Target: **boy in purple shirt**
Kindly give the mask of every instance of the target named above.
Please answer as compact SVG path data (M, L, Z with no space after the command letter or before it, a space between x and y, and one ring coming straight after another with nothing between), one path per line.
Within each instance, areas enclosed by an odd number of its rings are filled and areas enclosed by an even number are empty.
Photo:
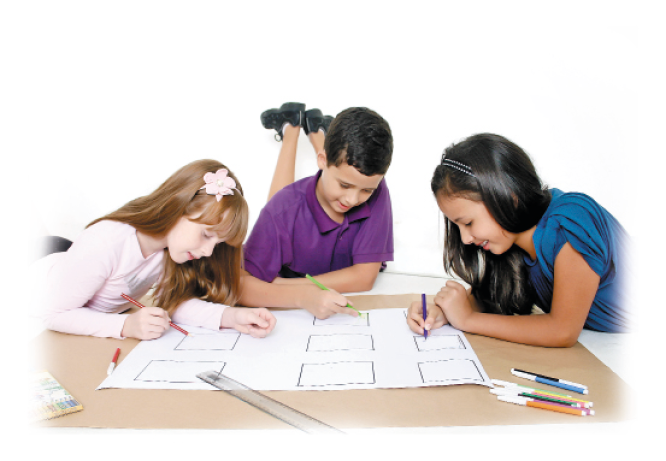
M305 104L286 103L279 109L271 109L262 114L262 125L277 132L276 139L283 141L269 194L269 201L261 212L244 249L245 269L240 303L246 306L295 307L305 308L319 318L326 318L338 312L358 316L355 310L346 307L348 300L338 292L366 291L372 288L378 273L393 256L392 212L389 193L384 176L390 164L393 145L391 131L386 121L376 113L366 108L350 108L340 113L335 119L324 117L319 109L305 110ZM294 182L296 148L301 126L308 136L316 152L319 171L316 175ZM331 290L323 291L303 277L308 273Z

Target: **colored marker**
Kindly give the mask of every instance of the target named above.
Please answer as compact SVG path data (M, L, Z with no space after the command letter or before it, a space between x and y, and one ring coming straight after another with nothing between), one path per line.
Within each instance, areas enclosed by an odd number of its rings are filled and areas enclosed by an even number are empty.
M306 278L312 282L316 285L321 289L326 291L330 291L330 290L311 276L308 274L306 274ZM359 314L359 318L363 316L364 315L350 304L348 302L346 307L353 309Z
M123 293L122 292L121 296L128 301L132 303L138 307L141 308L146 307L140 303L129 296ZM170 326L182 333L188 336L194 336L188 332L180 327L171 322L170 321Z
M558 382L572 386L577 387L584 389L588 389L588 387L584 385L562 379L554 378L539 374L522 370L518 369L514 369L514 370L519 372L533 375L540 378Z
M494 394L496 395L506 397L525 397L534 402L539 404L539 402L549 404L557 407L566 408L577 410L585 413L585 415L594 415L594 411L586 408L577 407L573 407L568 404L563 404L555 402L544 401L542 400L530 397L514 395L506 394Z
M115 367L116 366L120 351L120 347L119 349L118 347L109 366L107 370L107 375L111 375Z
M593 402L575 398L569 395L555 392L547 391L541 389L525 386L515 383L494 379L491 380L493 385L502 386L506 389L514 389L525 392L548 396L581 404L584 408L590 408L593 406Z
M539 400L559 404L570 407L575 407L580 408L581 404L576 402L568 401L538 394L525 392L519 390L501 389L491 389L490 392L495 395L527 397L535 400Z
M554 404L536 401L530 398L506 396L499 395L498 400L509 403L543 409L563 413L581 416L585 416L588 415L588 411L579 408L575 409L570 407L567 408Z
M428 332L425 327L425 321L427 317L426 298L425 292L423 295L422 293L422 312L424 323L424 337L426 340L428 336Z
M542 378L528 373L517 371L512 368L511 373L516 376L533 381L572 391L582 394L588 394L588 389L584 389L579 387L569 385L547 379Z

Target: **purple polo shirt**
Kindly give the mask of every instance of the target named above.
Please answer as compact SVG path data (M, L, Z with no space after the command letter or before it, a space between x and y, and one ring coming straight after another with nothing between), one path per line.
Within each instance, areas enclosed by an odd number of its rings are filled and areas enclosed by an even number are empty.
M302 179L278 191L262 210L244 247L245 269L254 276L270 283L277 277L304 277L306 273L314 276L363 263L393 261L393 236L392 213L388 188L384 178L368 201L346 212L343 223L336 223L327 215L316 198L316 185L321 173L321 169L316 175Z

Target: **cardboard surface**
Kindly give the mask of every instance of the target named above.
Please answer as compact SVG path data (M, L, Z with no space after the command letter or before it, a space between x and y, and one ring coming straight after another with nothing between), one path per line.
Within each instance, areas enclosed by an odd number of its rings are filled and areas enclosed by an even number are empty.
M466 335L490 378L515 382L529 386L531 382L512 376L509 369L517 368L582 383L589 387L589 395L569 394L594 403L595 416L579 417L499 402L485 386L467 385L422 388L328 391L279 391L263 392L268 396L337 428L412 427L489 425L584 424L630 420L630 387L578 342L573 348L555 349L521 345L470 334ZM47 427L168 428L245 429L289 429L288 425L221 391L189 391L110 389L94 391L103 380L116 347L121 347L120 363L139 342L132 339L121 340L70 335L46 331L33 341L35 367L48 371L83 404L84 411L37 424ZM405 295L371 295L349 297L361 311L376 308L403 308L420 299L420 294ZM565 392L539 383L538 388L559 392Z

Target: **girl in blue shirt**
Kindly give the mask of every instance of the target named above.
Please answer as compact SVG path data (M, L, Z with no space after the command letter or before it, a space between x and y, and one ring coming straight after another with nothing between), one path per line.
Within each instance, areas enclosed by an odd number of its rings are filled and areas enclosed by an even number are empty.
M553 347L569 347L575 345L582 328L608 332L626 332L628 324L623 283L626 268L624 247L627 243L624 229L610 213L588 196L580 193L568 193L544 187L526 153L506 138L491 134L477 134L446 149L441 163L435 170L431 185L439 207L445 216L446 229L444 263L447 273L454 273L470 286L468 290L460 283L449 280L436 296L424 321L420 303L415 303L409 308L408 323L414 332L420 333L449 323L460 330L520 343ZM544 312L539 315L530 315L535 304Z

